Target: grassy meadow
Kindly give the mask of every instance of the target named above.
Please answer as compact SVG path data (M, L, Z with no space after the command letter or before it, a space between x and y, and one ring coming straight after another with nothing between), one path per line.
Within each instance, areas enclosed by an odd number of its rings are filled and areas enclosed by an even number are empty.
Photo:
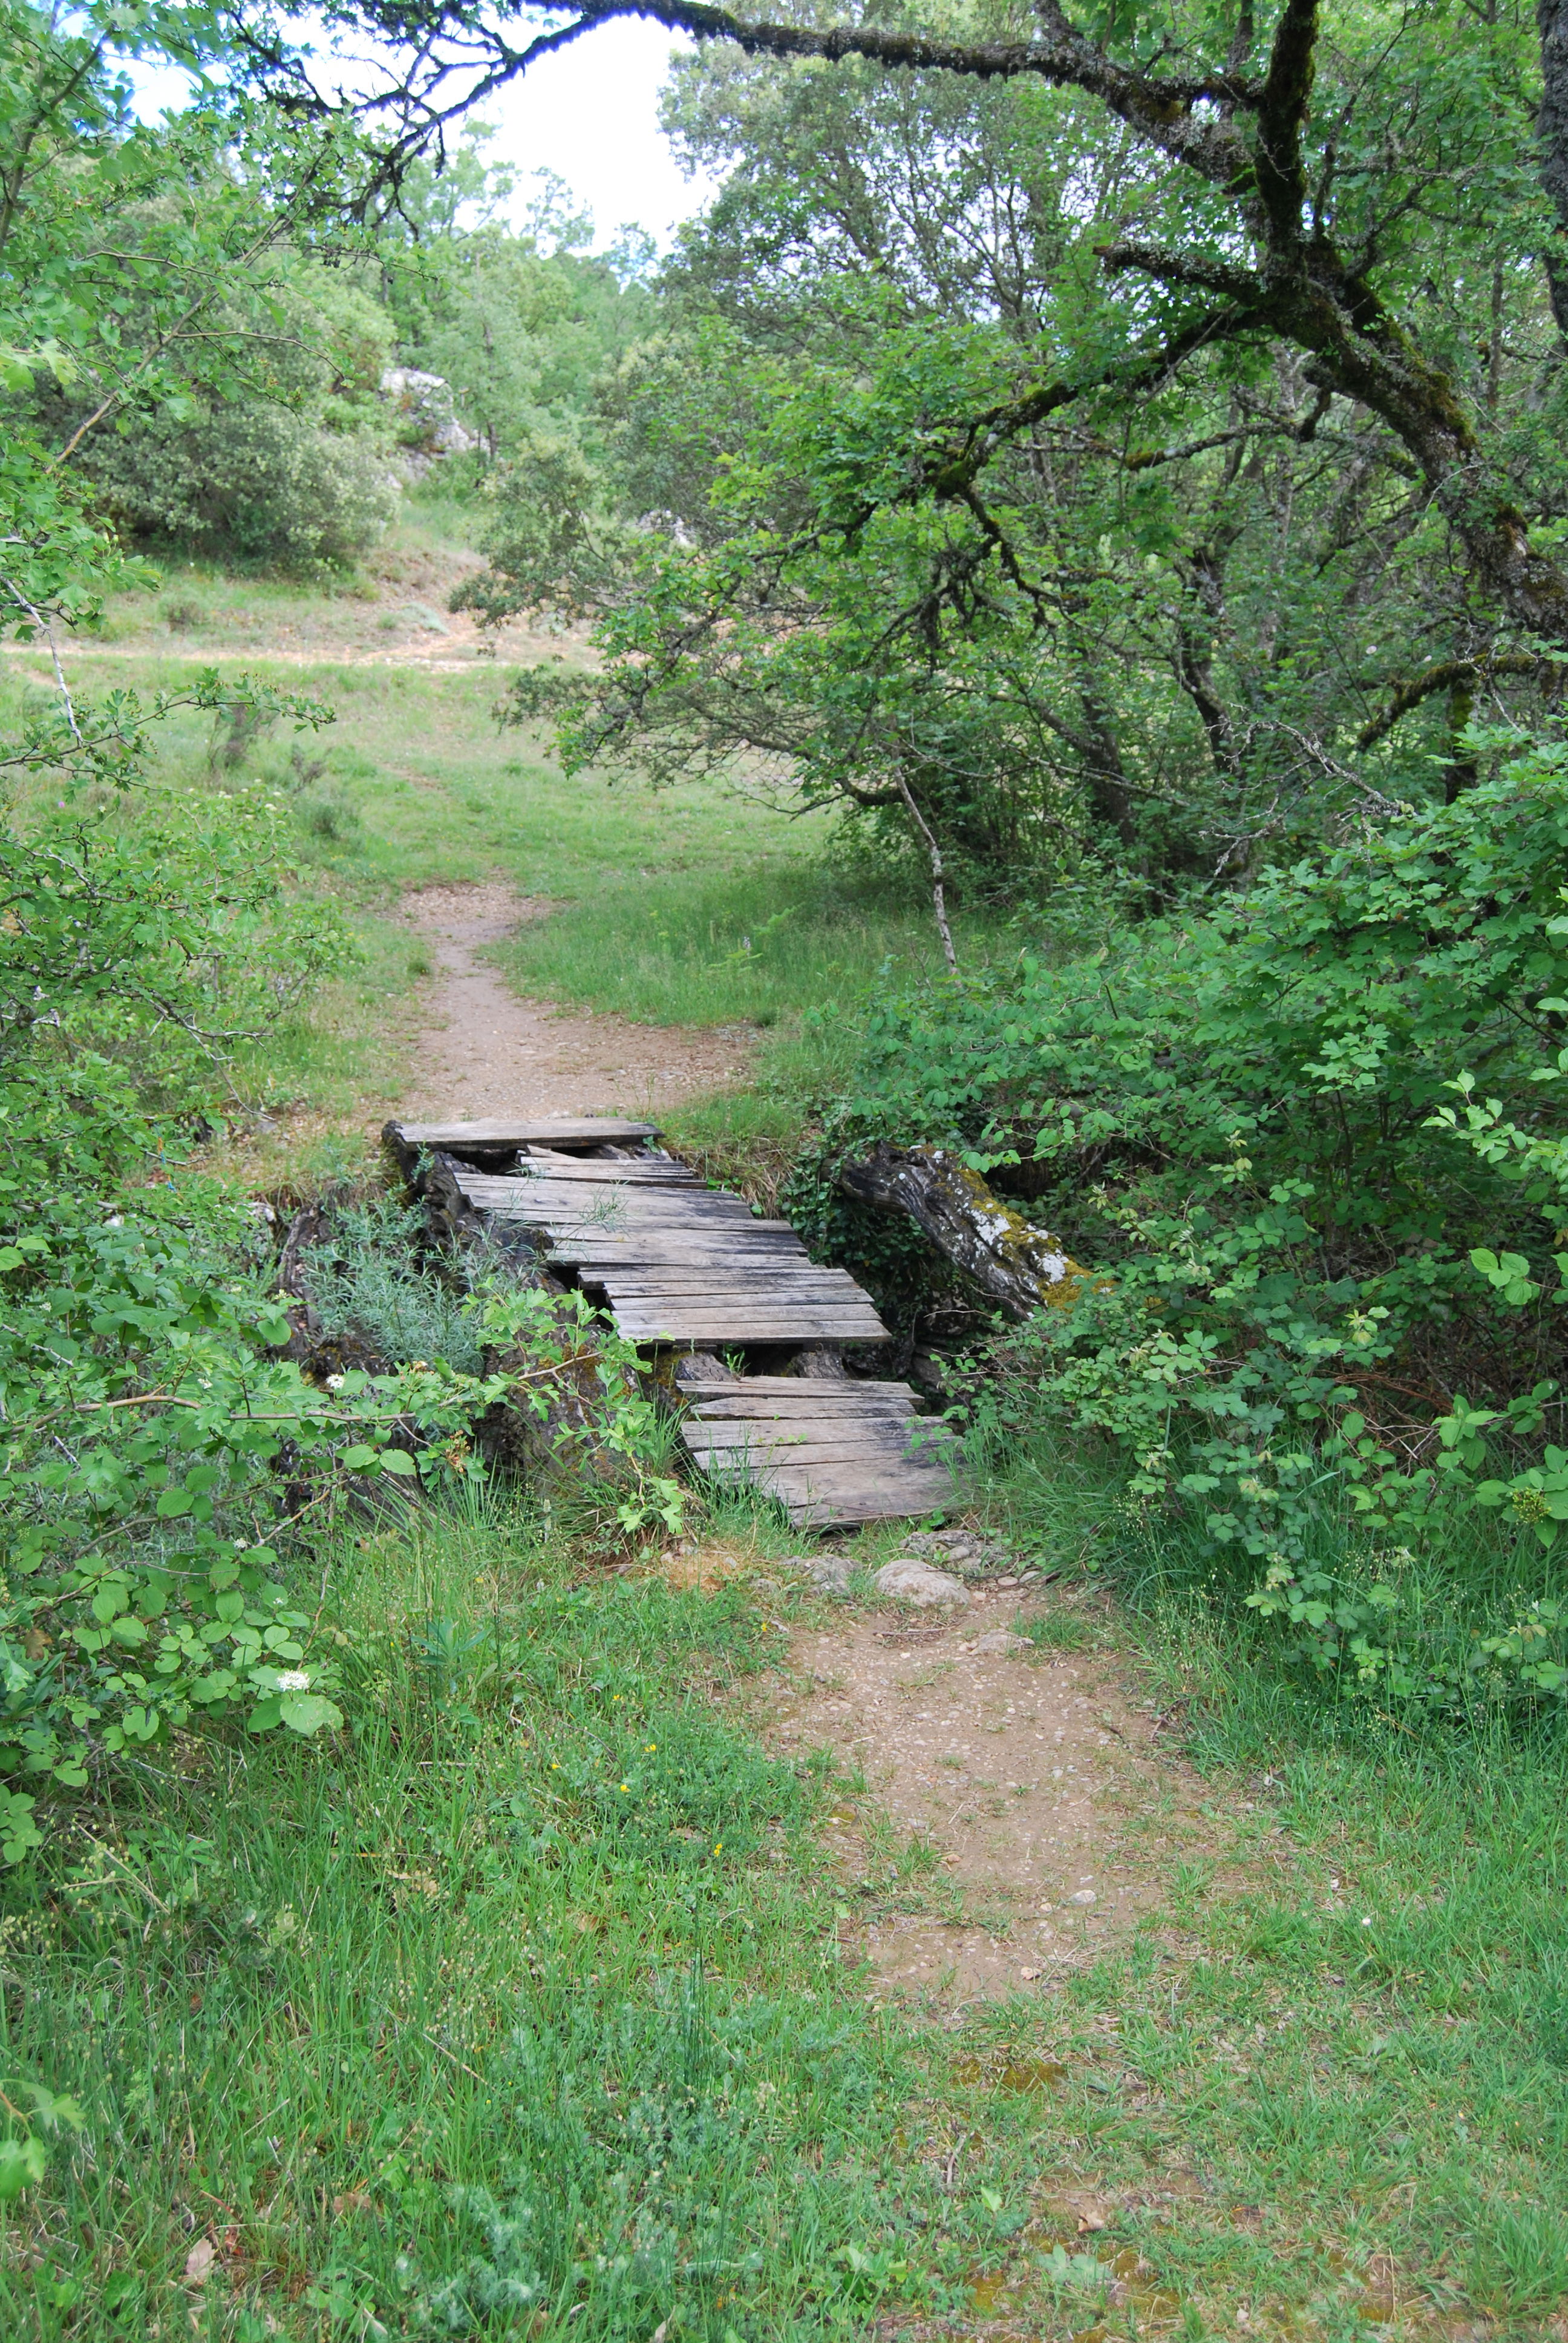
M274 1036L252 1073L257 1084L308 1096L324 1112L375 1114L396 1097L396 1037L410 984L428 972L423 948L395 918L401 895L420 886L500 879L551 907L548 917L524 928L498 957L509 979L530 995L658 1024L750 1025L769 1037L761 1060L763 1093L799 1098L843 1075L853 1048L853 1008L873 984L937 972L941 956L924 893L844 849L831 815L774 805L754 791L709 782L658 791L633 777L563 779L538 733L501 729L495 720L509 657L477 655L470 624L444 615L446 593L468 565L453 513L424 506L360 580L313 592L267 578L236 578L194 568L171 571L157 592L119 597L99 638L75 646L69 666L77 689L176 690L216 659L332 711L319 731L285 720L256 739L236 740L205 717L174 718L164 731L166 785L206 791L258 780L286 806L302 884L329 890L349 911L365 955L363 974L296 1036ZM991 920L958 917L959 940L973 957L1010 945ZM14 657L5 672L14 689L48 690L47 657ZM556 645L524 635L520 656L546 656ZM432 657L392 665L414 645Z
M1099 2343L1111 2337L1561 2337L1568 2307L1568 1805L1561 1741L1420 1735L1365 1707L1342 1714L1283 1674L1197 1577L1166 1566L1085 1455L1037 1449L990 1457L979 1508L1068 1584L1101 1584L1087 1654L1154 1707L1201 1779L1201 1828L1173 1857L1157 1814L1131 1821L1154 1897L1135 1936L1051 1988L961 2011L890 2002L860 1966L864 1926L879 1915L952 1909L938 1852L891 1830L861 1775L769 1755L763 1733L788 1625L833 1614L772 1565L793 1543L765 1513L712 1512L696 1534L746 1566L716 1594L616 1570L558 1513L501 1493L335 1531L311 1559L310 1600L347 1633L349 1731L325 1745L176 1739L83 1795L62 1861L3 1880L4 2091L42 2079L83 2114L50 2135L46 2178L3 2211L0 2332L20 2339L527 2337L534 2343L752 2343L824 2336ZM784 1147L853 1055L856 1011L871 988L940 966L927 905L883 876L834 865L829 827L725 792L561 779L538 745L492 722L502 663L356 664L437 598L460 533L437 511L397 543L356 598L191 573L115 608L104 646L72 658L82 684L173 682L216 651L291 652L287 683L337 711L320 736L278 729L214 775L208 727L174 723L160 787L205 789L259 778L289 809L301 880L344 903L364 956L310 1019L272 1033L242 1070L231 1169L293 1194L356 1162L389 1104L427 966L397 907L417 886L499 876L555 908L505 949L506 975L529 993L657 1021L755 1023L767 1037L754 1091L688 1111L696 1140ZM960 952L1009 949L1009 936L960 920ZM39 661L13 659L6 689L43 688ZM823 1855L829 1813L854 1818L840 1854Z

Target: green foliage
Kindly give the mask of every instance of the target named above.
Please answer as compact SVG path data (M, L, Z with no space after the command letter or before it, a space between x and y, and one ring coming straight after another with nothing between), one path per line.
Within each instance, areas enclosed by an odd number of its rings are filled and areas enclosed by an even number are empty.
M466 594L484 612L548 608L591 622L602 664L592 677L540 668L514 688L518 720L553 713L570 762L623 759L667 779L744 759L810 797L837 799L895 850L920 846L905 788L969 893L1030 900L1108 860L1148 910L1331 841L1362 811L1463 787L1473 769L1462 733L1483 699L1555 724L1532 630L1478 549L1472 492L1439 487L1434 438L1324 363L1324 347L1266 296L1239 289L1258 252L1259 217L1231 215L1250 166L1218 174L1149 123L1111 127L1096 106L1110 81L1057 89L1040 80L737 56L714 41L679 66L667 114L690 160L724 176L720 196L665 273L659 331L600 387L592 457L523 445L498 485L491 573ZM1366 293L1354 320L1432 399L1432 432L1462 431L1501 509L1524 514L1543 558L1560 531L1563 481L1549 286L1550 213L1535 172L1537 40L1523 16L1475 25L1444 6L1420 19L1340 12L1320 25L1303 96L1302 185L1316 188L1312 250ZM1155 14L1084 36L1142 73L1165 37L1219 73L1227 40ZM1148 170L1129 194L1127 136Z
M125 791L149 752L141 708L127 696L80 714L64 695L24 729L11 762L29 773L65 764L67 797L33 806L0 837L0 1196L2 1200L0 1380L5 1433L0 1505L8 1564L0 1605L0 1771L10 1775L0 1845L8 1862L25 1860L42 1838L38 1794L85 1791L102 1771L199 1726L311 1735L344 1724L336 1632L290 1588L290 1559L351 1490L478 1480L473 1429L506 1403L543 1423L552 1467L587 1452L612 1459L618 1532L680 1521L680 1500L627 1349L608 1344L583 1303L489 1290L472 1295L453 1342L383 1377L351 1373L321 1390L278 1352L290 1337L243 1212L179 1169L192 1110L211 1111L238 1045L293 1009L346 954L337 914L287 890L277 805L258 783L222 792ZM322 712L206 678L191 697L198 708L317 721Z
M365 414L362 377L377 330L372 312L294 249L310 217L346 197L357 143L350 125L307 126L273 107L264 93L223 86L233 54L229 29L199 8L132 13L88 5L65 21L16 0L0 12L0 391L8 453L0 476L0 518L10 550L5 590L15 618L88 614L121 565L110 516L136 529L183 530L275 558L341 558L368 540L387 517L387 485L352 438ZM136 119L126 65L156 56L197 77L191 102L152 123Z
M423 1217L420 1210L374 1198L367 1202L337 1204L331 1210L329 1232L311 1247L304 1266L309 1300L326 1339L355 1337L382 1359L399 1362L437 1357L465 1373L478 1373L483 1356L471 1312L465 1312L463 1293L441 1266L420 1259Z
M1503 1113L1527 1115L1540 1150L1553 1141L1538 1078L1567 980L1559 889L1568 840L1568 771L1562 751L1516 749L1452 806L1399 814L1317 862L1263 875L1235 903L1211 915L1151 926L1092 956L1055 964L1027 954L1009 976L946 986L877 1011L852 1101L827 1141L827 1163L869 1135L945 1141L1015 1188L1093 1272L1065 1302L1000 1342L969 1391L976 1424L1016 1427L1043 1407L1111 1442L1127 1459L1131 1499L1191 1513L1222 1571L1312 1665L1447 1703L1477 1674L1506 1679L1526 1701L1568 1688L1562 1619L1551 1587L1534 1586L1483 1633L1464 1667L1426 1663L1401 1626L1402 1596L1378 1571L1357 1589L1324 1573L1324 1540L1347 1511L1393 1547L1422 1538L1450 1507L1501 1508L1549 1546L1564 1500L1562 1459L1530 1448L1559 1410L1561 1275L1536 1218L1561 1216L1550 1168L1510 1142L1468 1150L1445 1107L1462 1068L1480 1070ZM1503 1479L1487 1463L1486 1441L1515 1459Z
M0 2141L0 2204L10 2204L28 2187L44 2179L49 2163L44 2135L63 2129L80 2134L86 2119L74 2099L28 2077L19 2082L9 2078L9 2088L29 2104L19 2109L5 2088L0 2095L11 2121Z
M325 428L319 415L256 397L210 406L194 421L154 417L95 447L83 468L103 508L133 540L167 542L206 557L297 569L347 565L379 540L397 508L398 488L384 449L367 435L346 435Z
M41 1143L55 1085L72 1096L70 1053L88 1050L126 1071L146 1100L174 1103L211 1097L214 1073L239 1043L295 1010L327 973L346 964L350 951L336 907L286 897L282 885L280 808L256 785L205 801L153 791L136 820L113 803L93 814L67 804L47 809L30 836L0 836L0 1043L13 1083L41 1086L40 1123L30 1136ZM84 1096L95 1084L85 1066L79 1076Z
M9 1859L31 1852L28 1791L36 1777L80 1790L105 1764L201 1724L310 1734L341 1725L339 1634L289 1594L276 1544L295 1544L355 1485L474 1483L483 1473L470 1443L479 1420L508 1403L549 1426L548 1458L558 1472L585 1454L606 1453L621 1469L617 1519L627 1534L651 1520L679 1529L680 1491L647 1463L658 1448L650 1407L637 1393L633 1352L606 1337L580 1298L490 1289L470 1298L480 1348L506 1355L499 1372L466 1374L438 1356L380 1377L353 1371L318 1388L277 1353L290 1332L259 1266L245 1273L234 1212L186 1180L172 1186L166 1204L108 1213L93 1196L51 1195L46 1234L29 1217L0 1255L8 1297L0 1374L7 1429L5 1493L9 1563L0 1639L5 1678L0 1765L28 1786L11 1801Z

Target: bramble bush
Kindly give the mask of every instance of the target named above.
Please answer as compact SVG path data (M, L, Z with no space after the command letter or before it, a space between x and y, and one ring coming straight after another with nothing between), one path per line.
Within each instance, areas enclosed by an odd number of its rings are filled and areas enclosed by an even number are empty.
M1118 945L1057 964L1028 953L1005 973L950 981L877 1010L855 1091L829 1128L813 1174L825 1192L834 1162L871 1137L940 1141L1024 1198L1077 1258L1102 1270L1070 1302L1001 1336L960 1380L962 1407L977 1432L1014 1436L1051 1421L1099 1435L1123 1459L1129 1502L1195 1528L1212 1575L1284 1631L1292 1655L1335 1678L1452 1706L1489 1687L1531 1702L1568 1694L1568 1611L1553 1564L1557 1523L1568 1517L1568 1453L1559 1393L1568 1291L1568 1159L1550 1085L1568 1068L1568 749L1473 735L1494 769L1450 805L1405 807L1321 860L1262 874L1239 900L1131 930ZM1489 1613L1472 1619L1459 1659L1437 1630L1411 1624L1415 1578L1396 1558L1437 1551L1461 1519L1483 1531L1488 1514L1524 1536L1495 1538Z
M49 709L10 744L14 774L62 773L65 795L15 806L0 838L0 1857L15 1864L44 1844L48 1802L86 1789L105 1768L198 1725L309 1735L342 1725L343 1637L318 1603L300 1599L290 1565L351 1493L372 1485L444 1488L480 1477L474 1428L502 1405L548 1422L547 1456L589 1440L618 1460L618 1525L678 1519L679 1491L654 1469L659 1447L628 1353L572 1300L482 1285L456 1320L457 1365L437 1355L315 1383L284 1352L291 1331L248 1205L190 1168L192 1139L227 1103L236 1046L291 1011L349 953L337 913L290 888L279 813L259 789L184 796L142 788L151 718L124 695L112 707ZM204 703L232 705L237 687L211 677L198 689ZM304 722L323 712L283 702Z

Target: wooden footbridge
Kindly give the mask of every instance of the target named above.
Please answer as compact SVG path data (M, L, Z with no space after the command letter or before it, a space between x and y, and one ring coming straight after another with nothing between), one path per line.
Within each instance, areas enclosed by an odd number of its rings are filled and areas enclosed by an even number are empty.
M843 1347L884 1344L890 1336L866 1293L844 1270L813 1264L789 1222L759 1217L742 1197L709 1186L659 1147L655 1125L617 1119L551 1118L387 1124L383 1136L399 1167L438 1225L456 1236L488 1233L507 1249L526 1245L557 1279L582 1289L628 1339L655 1354L677 1353L669 1385L682 1411L681 1438L692 1460L717 1481L750 1482L780 1502L801 1527L938 1513L953 1506L956 1445L947 1427L918 1413L916 1394L907 1383L846 1373Z

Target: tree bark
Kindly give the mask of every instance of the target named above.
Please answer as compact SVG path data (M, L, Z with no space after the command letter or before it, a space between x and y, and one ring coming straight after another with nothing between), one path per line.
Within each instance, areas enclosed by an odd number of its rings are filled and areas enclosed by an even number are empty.
M1538 0L1537 17L1543 95L1537 116L1541 183L1553 211L1560 234L1568 240L1568 0ZM1551 302L1560 332L1568 340L1568 258L1561 247L1543 255Z
M838 1173L840 1190L856 1201L908 1213L939 1251L996 1303L1020 1319L1041 1306L1068 1307L1075 1298L1086 1272L1047 1235L999 1199L982 1179L949 1151L930 1147L902 1149L879 1141L866 1160L843 1165Z

